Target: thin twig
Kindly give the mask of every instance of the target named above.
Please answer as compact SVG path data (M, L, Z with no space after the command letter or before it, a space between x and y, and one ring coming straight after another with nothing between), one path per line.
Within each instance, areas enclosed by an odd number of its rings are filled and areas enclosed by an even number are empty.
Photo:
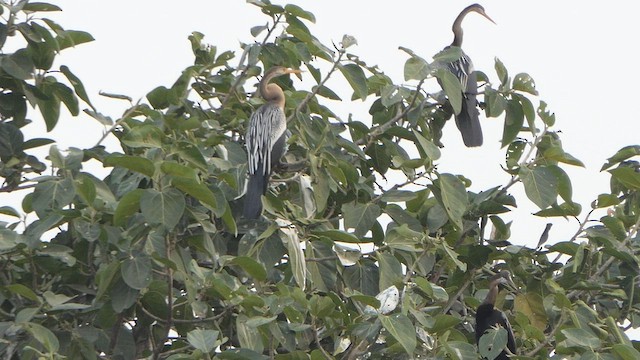
M94 146L95 147L99 146L106 138L109 134L110 134L126 120L127 120L132 113L136 110L142 99L139 99L134 106L130 107L123 115L119 120L115 122L113 126L102 135L102 136Z
M335 71L340 63L345 53L344 49L339 49L338 56L333 63L332 67L326 75L324 79L322 79L320 83L316 86L314 90L307 95L304 100L297 105L293 113L287 118L287 122L291 121L296 114L301 111L304 106L316 95L317 95L320 90L328 80Z
M374 142L377 137L383 134L386 130L392 126L401 119L405 117L412 108L420 92L421 87L424 82L423 78L418 84L414 94L408 106L401 112L385 123L379 126L372 130L366 145L367 148ZM359 139L354 143L357 145L363 145L365 140Z

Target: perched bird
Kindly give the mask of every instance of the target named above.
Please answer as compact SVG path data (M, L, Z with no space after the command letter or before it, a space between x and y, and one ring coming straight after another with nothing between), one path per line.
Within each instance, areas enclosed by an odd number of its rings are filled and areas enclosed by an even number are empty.
M455 121L458 128L462 135L464 144L468 147L482 146L483 140L482 131L478 117L479 113L476 107L477 83L477 77L471 59L461 50L461 57L447 64L449 71L455 75L462 85L463 93L462 107L460 113L455 114ZM461 47L463 39L463 32L461 24L465 16L472 11L480 14L495 24L495 23L485 12L484 8L478 4L474 4L465 8L458 16L453 23L452 30L454 34L454 39L450 46L446 47L445 50L451 47Z
M475 333L477 345L486 330L499 326L503 328L507 331L507 347L511 353L516 354L516 346L513 331L507 318L503 312L494 308L494 306L499 289L499 285L511 286L515 288L509 271L504 270L492 277L489 286L489 291L483 303L477 308ZM494 359L499 360L508 360L507 352L504 350Z
M274 168L285 153L287 136L286 132L287 124L284 110L285 100L284 93L278 85L269 83L273 78L287 74L302 72L280 66L276 66L268 70L260 82L259 87L260 94L267 102L252 113L246 135L246 145L248 156L248 180L244 203L243 215L245 219L256 219L261 215L262 207L261 196L265 194L267 190L270 176Z

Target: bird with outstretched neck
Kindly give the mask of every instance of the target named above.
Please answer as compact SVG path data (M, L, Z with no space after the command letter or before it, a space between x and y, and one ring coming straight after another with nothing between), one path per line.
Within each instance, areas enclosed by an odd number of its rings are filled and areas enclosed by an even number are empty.
M259 93L267 101L255 111L251 115L245 139L248 157L248 181L244 200L243 217L249 220L260 218L262 210L262 203L261 198L267 191L270 177L274 167L278 164L286 149L287 133L287 124L284 110L285 98L283 91L278 85L269 83L273 78L287 74L302 72L280 66L275 66L268 70L259 83Z
M447 68L460 81L463 91L462 107L460 113L455 114L455 121L458 128L462 135L464 144L468 147L472 147L481 146L483 142L483 135L479 120L476 100L477 90L477 77L471 59L461 50L461 57L447 64ZM461 47L463 39L462 21L467 14L471 12L476 12L483 16L495 24L495 23L485 12L484 8L478 4L474 4L465 8L458 16L453 23L452 30L454 34L454 40L445 50L451 47Z
M504 270L491 278L488 294L482 304L477 308L476 315L476 325L475 330L476 342L479 346L480 339L486 330L498 326L504 328L507 332L507 342L506 347L512 354L516 354L516 346L513 331L507 318L503 312L494 307L499 290L500 285L510 286L515 288L509 271ZM506 351L504 350L494 359L499 360L508 360L509 358Z

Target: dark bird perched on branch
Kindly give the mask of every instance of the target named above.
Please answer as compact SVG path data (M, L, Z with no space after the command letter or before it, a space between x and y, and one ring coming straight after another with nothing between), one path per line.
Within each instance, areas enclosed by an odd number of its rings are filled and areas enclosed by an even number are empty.
M461 50L461 57L458 59L447 64L448 69L452 72L461 83L463 91L462 107L460 113L455 114L455 121L458 128L462 135L464 143L467 147L481 146L483 142L483 138L482 131L478 117L479 113L476 107L477 83L477 79L471 59ZM463 32L461 24L465 16L472 11L480 14L495 24L495 23L485 12L484 8L478 4L474 4L465 8L458 16L453 23L452 30L454 34L454 39L451 45L445 49L452 46L457 47L461 47L463 39Z
M265 194L267 190L270 176L274 167L278 164L285 152L287 137L286 133L287 123L284 111L285 99L283 91L278 85L269 83L273 78L292 73L298 73L302 71L290 69L281 66L277 66L268 70L259 84L259 91L261 95L267 102L252 113L245 138L248 157L248 171L249 177L244 202L243 216L247 219L256 219L260 216L262 209L261 196Z
M515 288L509 271L504 270L492 277L489 286L489 291L483 303L477 308L476 317L476 323L475 332L477 345L479 344L481 336L489 329L498 326L504 328L507 332L507 347L511 353L516 354L516 346L513 331L507 318L503 312L494 308L495 301L499 291L499 285L509 286ZM504 350L494 359L499 360L508 360L507 352Z

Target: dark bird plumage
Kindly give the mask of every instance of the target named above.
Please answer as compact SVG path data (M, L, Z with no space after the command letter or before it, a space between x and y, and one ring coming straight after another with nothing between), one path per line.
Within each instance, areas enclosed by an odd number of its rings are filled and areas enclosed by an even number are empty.
M475 327L476 343L478 344L483 334L489 329L498 326L504 328L507 332L507 347L511 353L516 354L516 346L513 331L507 317L503 312L494 307L497 295L499 291L499 285L509 285L515 288L511 279L509 271L504 270L494 276L490 282L488 294L482 304L477 308L476 317L476 329ZM503 350L495 359L498 360L508 360L507 352Z
M262 209L261 197L266 193L270 177L274 167L278 164L285 151L287 138L286 129L287 125L284 111L285 99L283 91L278 85L269 83L273 78L292 73L300 73L300 70L289 69L281 66L276 66L267 71L259 85L260 94L267 102L255 111L251 115L245 139L248 157L248 177L247 188L244 201L243 218L248 219L256 219L261 215Z
M479 112L477 108L476 98L477 92L477 77L471 59L461 50L461 57L458 59L447 64L449 71L455 75L461 83L463 91L463 99L460 113L455 114L455 121L458 128L462 135L464 144L469 147L481 146L483 142L483 135L478 116ZM479 13L490 21L495 23L485 12L484 8L478 4L474 4L465 8L458 16L454 22L452 28L454 35L454 40L450 46L461 47L463 38L463 31L461 25L464 18L468 13L473 12Z

